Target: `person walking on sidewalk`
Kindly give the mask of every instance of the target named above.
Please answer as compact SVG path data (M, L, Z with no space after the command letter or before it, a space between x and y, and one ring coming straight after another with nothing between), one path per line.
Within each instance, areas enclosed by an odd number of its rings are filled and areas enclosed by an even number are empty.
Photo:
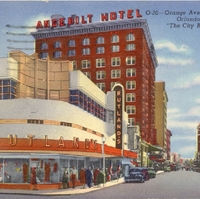
M88 187L91 188L92 176L91 168L90 165L86 171L86 182Z
M75 188L75 184L77 177L77 171L75 166L74 165L71 171L71 179L73 188Z
M85 168L82 167L80 171L80 183L81 183L83 187L81 188L85 188L86 178L86 172Z

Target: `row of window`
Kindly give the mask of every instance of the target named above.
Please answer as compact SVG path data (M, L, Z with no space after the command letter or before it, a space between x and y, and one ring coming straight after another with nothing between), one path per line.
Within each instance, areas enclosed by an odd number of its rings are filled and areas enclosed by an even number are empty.
M16 82L15 82L12 80L0 80L0 99L14 99L16 94Z
M71 90L70 93L70 103L75 105L94 115L95 116L104 121L106 121L106 109L105 109L100 105L89 97L82 92L78 90Z
M135 36L131 33L130 33L126 35L126 41L135 41ZM111 43L118 43L119 41L119 36L117 35L113 35L111 38ZM75 47L76 45L76 41L74 39L70 39L68 42L68 47ZM97 44L104 44L105 42L105 41L104 37L101 36L97 38L96 41ZM90 38L84 38L82 41L82 45L90 45ZM48 44L45 42L43 42L40 47L41 51L42 50L48 49ZM61 42L60 41L56 41L53 46L55 47L53 48L61 48L62 46Z
M96 54L105 54L105 47L101 46L96 48ZM126 51L131 51L135 50L135 44L127 44L126 47ZM118 45L113 45L115 46L111 46L111 52L120 52L120 46ZM53 52L53 58L58 58L62 57L62 51L57 51ZM82 51L82 55L89 55L91 54L90 49L91 48L83 48ZM68 57L72 56L76 56L76 50L74 49L70 50L68 50L67 55ZM43 59L47 58L48 54L48 52L41 52L40 54L40 58Z

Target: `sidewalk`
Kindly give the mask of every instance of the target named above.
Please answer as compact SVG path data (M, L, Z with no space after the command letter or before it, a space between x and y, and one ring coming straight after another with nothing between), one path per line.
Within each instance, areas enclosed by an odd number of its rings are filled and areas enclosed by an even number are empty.
M97 186L89 188L87 186L84 190L82 187L77 187L74 189L70 188L66 189L50 190L18 190L4 189L0 189L0 194L6 194L13 195L11 194L26 195L33 195L50 196L58 196L63 195L70 196L68 195L80 194L95 191L99 190L103 188L106 188L120 184L124 182L124 178L119 178L121 179L110 181L111 182L106 182L105 184L97 187ZM157 174L158 175L164 172L165 171L158 171Z

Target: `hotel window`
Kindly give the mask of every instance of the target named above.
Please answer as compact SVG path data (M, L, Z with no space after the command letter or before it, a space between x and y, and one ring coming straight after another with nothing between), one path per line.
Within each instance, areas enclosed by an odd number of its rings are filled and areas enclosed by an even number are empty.
M71 61L73 68L73 70L77 69L77 64L75 60L74 60L72 61Z
M100 36L99 38L98 36L96 43L99 44L104 44L104 37Z
M61 47L61 43L58 41L57 40L54 44L54 48L60 48Z
M126 84L126 89L131 90L135 89L136 87L136 81L127 81Z
M132 102L136 101L136 98L135 93L127 93L126 96L126 102Z
M68 47L75 47L75 40L72 39L68 41Z
M121 76L121 70L111 70L111 77L112 79L116 78L120 78Z
M112 90L116 83L117 85L117 82L116 82L111 82L110 86L111 86L110 90Z
M134 68L130 68L126 69L126 76L129 77L135 77L136 75L136 69Z
M96 85L103 91L105 91L105 83L97 83Z
M68 52L68 56L75 56L75 50L69 50Z
M129 51L135 50L135 44L127 44L126 46L126 50Z
M84 38L82 42L83 45L89 45L90 43L90 42L89 38Z
M134 56L129 56L131 57L126 57L126 65L134 65L136 62L136 57Z
M41 44L41 48L39 49L43 50L48 49L48 44L44 42L44 43Z
M128 120L129 126L134 126L135 124L135 118L129 118Z
M111 47L111 51L114 52L119 52L120 50L120 46L119 45L115 45Z
M46 59L48 55L48 53L46 52L41 52L40 55L40 59Z
M136 113L136 109L135 106L126 106L126 112L129 114L135 114Z
M96 79L98 80L105 79L105 73L106 75L105 71L97 71L96 74Z
M105 52L105 48L103 47L97 47L96 49L96 53L99 54L104 54Z
M82 54L85 55L89 55L90 53L90 49L89 48L86 48L82 49Z
M103 58L99 59L96 59L96 67L98 68L105 67L105 59Z
M90 60L83 60L82 63L82 69L89 68L90 68Z
M111 59L111 66L120 66L120 57L114 57L112 58Z
M113 35L111 39L111 42L114 43L118 43L119 41L119 36L117 35Z
M62 52L60 51L57 51L53 52L53 57L56 58L60 58L62 56Z
M134 35L131 33L129 34L127 34L126 39L126 41L134 41L135 39Z
M90 72L83 72L84 75L90 79L91 79L91 75Z
M0 80L0 99L11 99L15 98L16 92L16 82L15 82L11 80Z

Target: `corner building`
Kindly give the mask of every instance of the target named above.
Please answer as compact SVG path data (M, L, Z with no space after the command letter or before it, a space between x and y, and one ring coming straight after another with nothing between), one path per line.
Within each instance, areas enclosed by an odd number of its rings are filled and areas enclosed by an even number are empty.
M154 111L155 107L154 103L155 93L155 88L154 84L155 78L155 70L157 66L157 61L155 52L148 25L146 20L141 18L122 19L116 20L98 22L92 23L78 24L64 25L64 17L60 15L52 15L51 20L41 21L38 22L39 26L36 32L31 33L35 39L35 49L39 59L46 59L48 56L50 60L70 60L73 64L74 70L80 70L103 91L106 92L111 91L114 85L117 83L123 84L124 90L125 110L128 114L130 126L139 125L141 130L141 138L151 144L157 144L156 139L155 119ZM59 26L59 22L62 22L62 26ZM50 28L50 22L52 22L52 26ZM73 16L75 21L76 17L77 16Z

